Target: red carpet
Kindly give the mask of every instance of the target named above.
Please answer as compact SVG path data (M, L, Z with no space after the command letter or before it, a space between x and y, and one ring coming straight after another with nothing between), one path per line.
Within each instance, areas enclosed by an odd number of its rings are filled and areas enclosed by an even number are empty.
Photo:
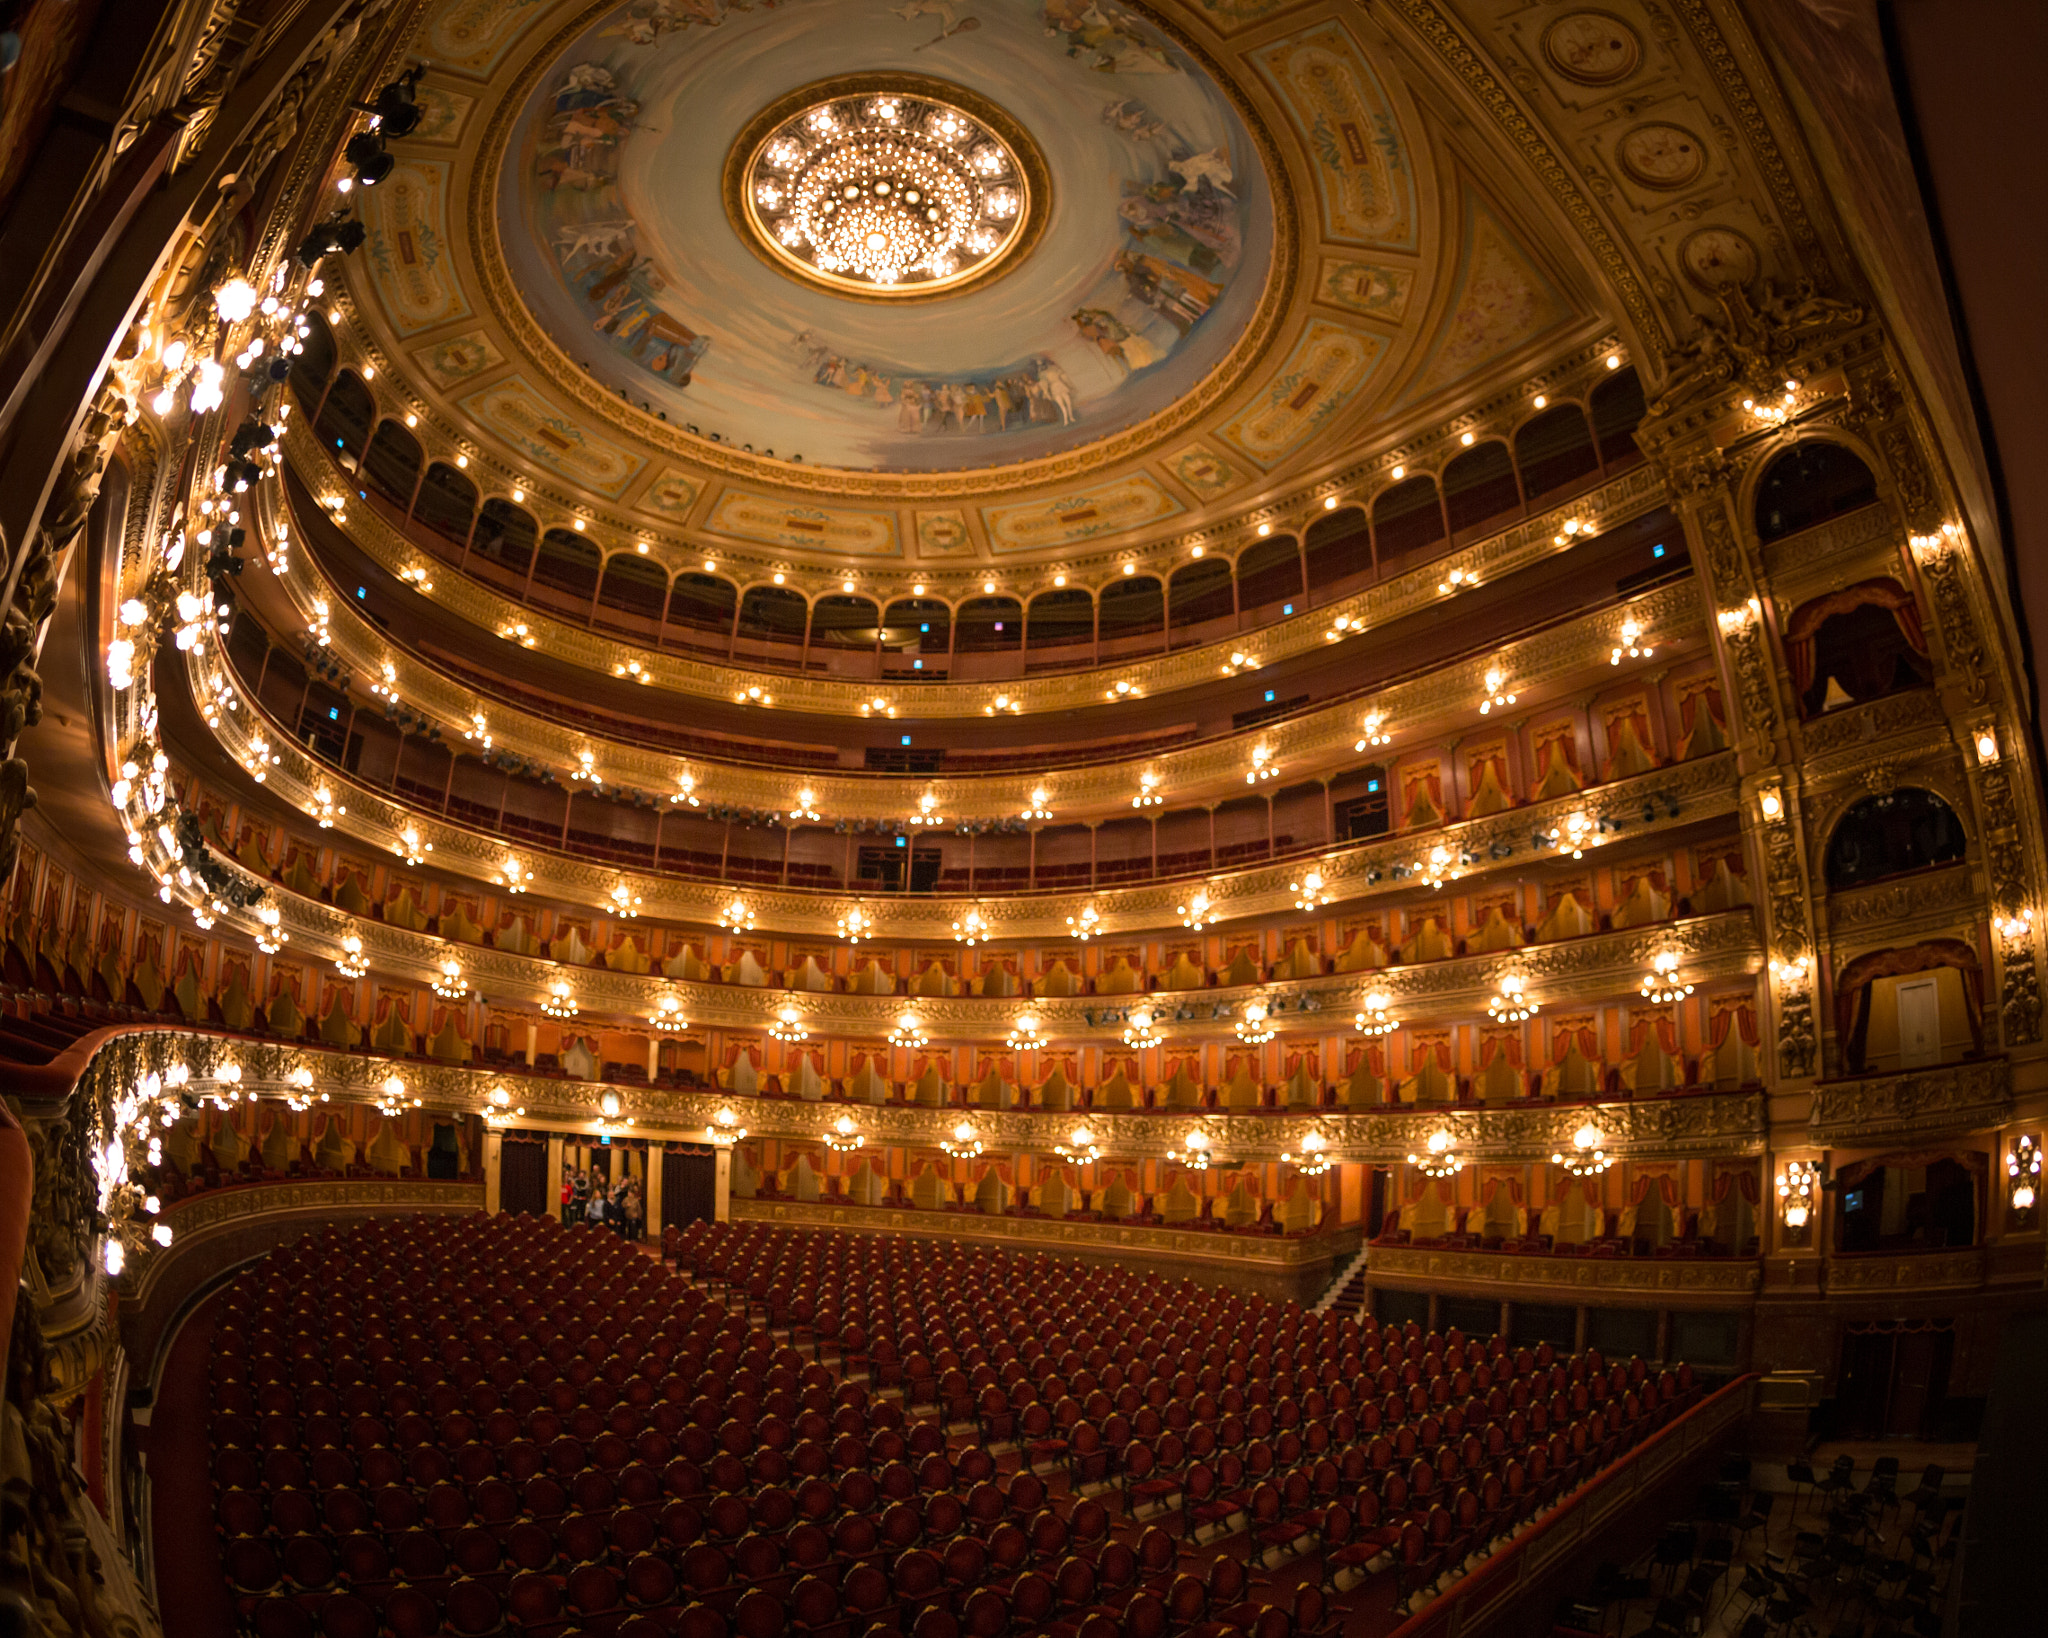
M166 1638L230 1638L235 1631L234 1611L221 1567L209 1479L208 1406L208 1365L222 1293L217 1292L204 1301L179 1327L166 1364L146 1435L147 1465L152 1487L151 1520L159 1608Z

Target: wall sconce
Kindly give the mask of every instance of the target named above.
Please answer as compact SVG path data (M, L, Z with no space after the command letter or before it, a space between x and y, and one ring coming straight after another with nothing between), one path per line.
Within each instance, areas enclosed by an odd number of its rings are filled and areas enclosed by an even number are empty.
M686 772L677 774L678 790L670 795L669 800L672 804L685 805L693 807L700 806L700 802L695 793L696 780L692 774Z
M469 991L459 960L452 954L442 958L439 964L437 975L432 982L433 993L444 1000L455 1000L465 998Z
M1788 1161L1777 1179L1776 1190L1780 1203L1781 1217L1787 1229L1797 1232L1805 1231L1811 1223L1820 1176L1818 1162L1795 1160Z
M1633 617L1624 619L1618 640L1611 651L1610 665L1618 666L1622 658L1649 658L1654 651L1652 645L1644 640L1644 627Z
M1362 720L1359 739L1355 742L1354 750L1360 752L1390 744L1391 739L1386 713L1376 710L1367 713Z
M1027 807L1021 812L1020 817L1029 820L1045 820L1052 817L1051 811L1047 805L1049 801L1049 792L1046 787L1036 786L1029 794Z
M1781 787L1775 783L1759 786L1756 795L1758 811L1765 823L1775 823L1783 817L1785 811Z
M1135 808L1143 808L1163 804L1163 797L1159 793L1160 778L1155 772L1147 771L1140 774L1140 793L1131 799L1131 805Z
M815 822L819 820L820 815L815 807L816 795L813 789L806 787L796 792L795 805L788 812L789 819Z
M260 928L256 936L257 948L267 953L277 953L289 939L289 933L281 927L282 916L278 907L266 904L258 907L255 914Z
M2015 1139L2006 1156L2010 1208L2017 1213L2031 1213L2037 1203L2042 1161L2040 1146L2032 1135L2022 1134Z
M526 1114L523 1106L513 1107L511 1093L502 1087L496 1087L487 1096L486 1106L482 1112L485 1123L492 1128L502 1129Z
M526 867L518 856L508 854L501 865L496 879L499 885L503 886L509 894L519 894L526 891L533 878L531 867Z
M1678 978L1679 956L1673 952L1662 952L1654 958L1652 971L1644 975L1639 988L1643 998L1652 1005L1667 1005L1682 1000L1693 992L1695 986Z
M385 1118L393 1118L409 1108L421 1108L421 1100L416 1097L407 1100L405 1082L395 1074L386 1078L382 1083L379 1096L373 1100L374 1105Z
M425 855L433 851L433 843L424 841L417 826L409 824L401 830L397 839L393 844L392 851L402 856L408 865L417 866L423 863Z
M627 882L621 881L613 885L608 896L608 902L613 914L622 918L636 918L643 899L633 892Z
M1972 742L1979 764L1987 766L1994 765L2000 760L2000 746L1995 727L1989 724L1979 726L1973 733Z
M739 1116L730 1105L725 1105L716 1111L705 1130L706 1140L719 1147L730 1147L747 1137L747 1129L739 1125Z
M917 812L909 816L909 823L916 826L931 827L940 825L946 822L944 815L938 812L939 800L934 793L927 791L920 796Z
M601 1136L611 1136L632 1128L635 1123L632 1117L622 1117L622 1104L616 1092L608 1090L601 1094L599 1103L600 1115L597 1125Z
M1496 709L1503 709L1516 703L1517 695L1506 688L1506 673L1497 666L1487 669L1484 678L1485 693L1479 708L1481 716L1488 715Z
M1770 971L1782 994L1788 997L1797 996L1805 991L1811 967L1811 957L1803 955L1782 961L1774 957L1770 963Z

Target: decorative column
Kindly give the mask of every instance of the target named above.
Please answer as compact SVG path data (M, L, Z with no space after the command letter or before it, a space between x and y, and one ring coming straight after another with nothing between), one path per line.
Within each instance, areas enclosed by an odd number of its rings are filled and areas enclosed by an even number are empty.
M555 1209L558 1216L560 1211L559 1198L560 1184L564 1160L565 1138L559 1133L550 1133L547 1144L547 1200Z
M666 1146L664 1141L656 1139L650 1141L645 1153L646 1161L643 1189L644 1221L646 1233L659 1246L662 1228L664 1158Z
M717 1147L714 1158L715 1168L714 1220L720 1222L731 1221L731 1209L732 1149L722 1144Z
M483 1206L487 1214L496 1215L501 1211L501 1171L503 1136L497 1129L487 1129L484 1135L483 1156L485 1201Z

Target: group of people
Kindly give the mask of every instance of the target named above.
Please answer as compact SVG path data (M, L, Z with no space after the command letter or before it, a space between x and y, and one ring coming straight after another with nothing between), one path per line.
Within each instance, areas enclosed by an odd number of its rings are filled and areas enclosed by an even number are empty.
M612 1184L601 1174L564 1165L560 1188L560 1210L565 1228L584 1222L593 1227L608 1228L630 1242L645 1239L645 1202L638 1179L623 1177Z

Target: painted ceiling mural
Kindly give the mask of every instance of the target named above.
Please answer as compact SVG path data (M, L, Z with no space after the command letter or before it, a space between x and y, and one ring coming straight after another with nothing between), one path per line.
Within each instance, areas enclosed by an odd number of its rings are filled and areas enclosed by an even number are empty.
M1271 257L1275 213L1264 166L1225 91L1166 32L1137 14L1098 0L804 0L747 7L721 0L631 0L593 25L546 71L509 149L500 184L500 232L517 288L550 335L606 387L749 448L841 468L947 470L1031 459L1073 448L1166 408L1219 363L1257 306ZM767 104L848 69L885 78L898 73L957 85L1005 111L1043 152L1050 185L1042 237L1009 277L919 306L850 298L765 268L722 204L721 181L733 143Z
M1591 342L1604 322L1574 251L1503 170L1448 140L1445 105L1371 13L1328 0L438 0L406 43L405 58L425 64L421 124L388 180L357 202L370 236L345 277L382 358L416 381L433 419L500 450L506 488L550 475L592 502L728 541L849 558L1005 558L1197 527L1216 509L1405 433L1387 418L1436 415L1503 363ZM816 195L799 244L768 239L794 223L798 188L870 139L933 146L941 115L962 121L949 164L973 192L983 139L1007 156L989 176L1024 193L1024 220L991 236L987 269L953 278L904 250L876 289L825 263ZM910 197L869 166L832 208L887 213ZM770 157L793 138L786 199Z

